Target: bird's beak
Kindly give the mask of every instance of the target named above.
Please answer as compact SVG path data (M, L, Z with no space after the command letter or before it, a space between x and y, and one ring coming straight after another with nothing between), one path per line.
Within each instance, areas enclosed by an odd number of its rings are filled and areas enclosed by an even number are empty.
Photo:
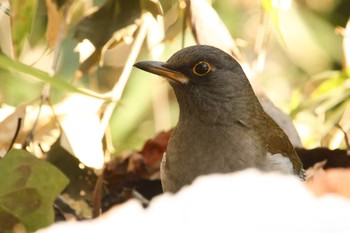
M162 62L152 61L142 61L144 62L139 62L133 65L136 67L145 71L164 77L168 78L168 79L176 81L184 84L188 82L189 81L188 77L181 73L182 72L175 71L165 67L166 63Z

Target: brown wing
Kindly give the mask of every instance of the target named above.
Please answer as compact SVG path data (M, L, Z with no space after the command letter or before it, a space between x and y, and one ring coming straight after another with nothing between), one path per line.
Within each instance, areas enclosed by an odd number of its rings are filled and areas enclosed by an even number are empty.
M285 133L277 124L271 117L266 114L266 121L268 130L267 130L265 139L266 141L267 146L266 150L272 154L274 154L279 153L285 156L289 157L293 165L294 172L300 177L304 180L305 176L302 163L294 148L289 140L288 136Z

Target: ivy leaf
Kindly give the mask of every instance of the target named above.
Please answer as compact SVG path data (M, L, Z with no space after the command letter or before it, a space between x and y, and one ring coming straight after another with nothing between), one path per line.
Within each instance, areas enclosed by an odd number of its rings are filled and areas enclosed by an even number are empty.
M0 160L0 226L1 232L11 231L15 226L22 225L29 233L43 227L47 226L53 223L54 219L53 203L56 197L67 185L69 181L58 169L46 161L37 158L33 156L28 152L24 150L13 149Z

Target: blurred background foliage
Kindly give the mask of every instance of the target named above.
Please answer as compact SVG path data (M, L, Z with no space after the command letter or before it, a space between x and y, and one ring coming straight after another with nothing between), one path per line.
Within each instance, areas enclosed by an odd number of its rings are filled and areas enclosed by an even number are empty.
M23 148L40 158L44 158L62 171L69 178L69 184L60 196L60 200L74 209L79 220L97 216L101 207L102 193L108 192L102 186L103 168L114 167L116 175L104 182L117 189L125 182L135 178L135 173L151 180L157 178L161 152L150 144L164 143L168 138L165 133L153 141L145 142L162 131L171 129L177 122L178 108L173 92L165 80L133 68L135 62L143 60L166 60L175 52L186 46L198 43L214 45L233 55L241 64L252 84L262 104L266 104L282 123L290 121L273 107L269 99L280 109L292 118L305 148L324 146L331 149L348 147L346 135L350 132L350 43L350 0L118 0L0 0L0 157L4 156L11 147ZM157 158L152 160L151 169L146 169L140 161L142 151L128 154L127 151L140 151L144 144L143 152L159 154ZM117 155L122 169L110 158ZM13 172L5 162L7 157L1 160L9 173ZM10 182L16 183L16 177L3 176ZM134 171L147 170L147 177ZM34 183L41 185L42 180L38 179ZM2 190L7 194L12 190ZM125 171L129 176L123 177Z
M10 1L0 0L0 38L1 52L12 59L13 63L3 59L0 62L0 102L3 108L9 105L15 107L24 103L39 105L38 97L47 95L46 83L52 85L48 92L51 105L59 105L67 94L72 94L72 88L84 88L110 101L101 103L98 113L102 122L109 123L102 130L105 136L103 142L105 154L116 155L126 150L140 149L146 139L153 137L157 132L169 129L176 124L178 110L173 94L165 81L152 75L132 68L132 64L137 60L166 60L175 52L185 46L195 44L201 34L198 30L193 35L194 23L187 20L190 14L200 20L206 17L205 11L200 6L208 1L192 1L199 3L198 7L189 7L190 1L180 0L34 0L18 0ZM346 0L218 0L209 2L220 17L232 37L242 63L251 81L262 88L273 103L286 113L291 115L305 147L327 146L333 148L345 147L344 135L337 125L344 131L350 131L350 119L349 98L350 94L349 67L349 50L345 45L345 35L349 36L349 29L345 29L349 16L350 2ZM204 20L201 30L208 29L212 36L221 40L219 35L211 32L212 25ZM51 82L34 74L38 70L43 71L47 77L53 77ZM26 67L18 68L17 63L26 64ZM88 123L79 127L91 127ZM67 84L62 86L62 81Z

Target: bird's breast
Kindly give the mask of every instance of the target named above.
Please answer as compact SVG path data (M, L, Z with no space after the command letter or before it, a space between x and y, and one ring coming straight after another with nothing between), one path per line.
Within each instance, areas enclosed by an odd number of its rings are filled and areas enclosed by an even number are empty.
M258 167L263 165L263 155L265 148L257 142L255 136L241 126L237 125L229 127L225 126L209 126L196 122L191 123L193 124L177 125L173 131L167 147L166 157L163 161L161 170L163 186L170 186L163 189L169 189L174 190L192 182L198 176L215 173L227 173L236 171L251 167Z

